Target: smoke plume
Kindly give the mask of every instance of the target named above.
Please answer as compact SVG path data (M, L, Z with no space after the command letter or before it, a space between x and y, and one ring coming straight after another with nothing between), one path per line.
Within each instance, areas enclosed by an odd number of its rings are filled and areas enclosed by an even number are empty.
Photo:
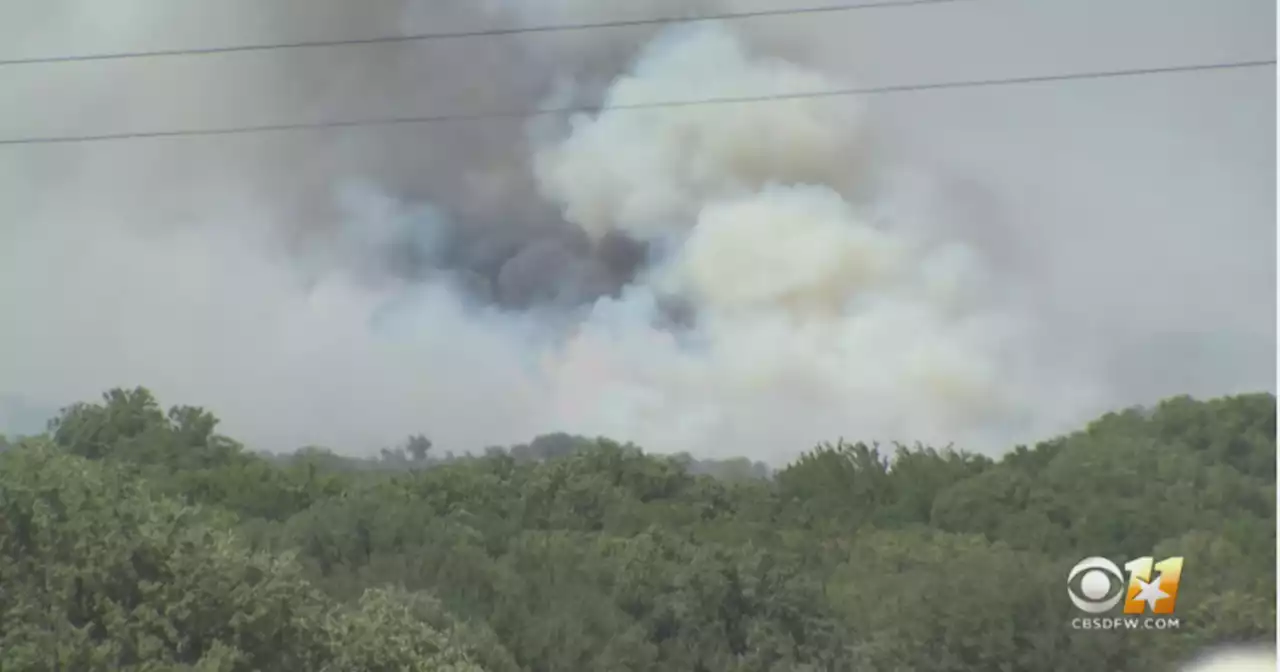
M924 213L913 182L885 168L873 114L847 98L790 98L755 103L609 110L643 103L821 91L857 83L783 58L721 24L698 24L662 30L647 27L424 44L352 55L350 62L297 53L226 56L217 75L176 77L180 64L141 65L130 85L104 86L93 64L67 75L90 90L41 90L36 73L15 83L44 102L11 110L11 128L40 121L56 131L90 126L166 127L151 102L159 82L174 92L169 111L189 127L213 123L215 101L242 101L241 122L405 115L405 105L440 112L588 104L602 112L322 136L309 134L22 149L0 168L5 190L0 303L10 318L0 336L0 390L43 409L91 397L108 386L147 384L166 402L203 404L225 419L227 432L274 451L315 443L363 454L416 431L428 434L442 450L466 451L559 430L634 441L651 450L783 460L819 441L847 438L951 443L988 452L1061 430L1115 401L1092 358L1056 349L1036 305L991 245L941 224L947 213ZM553 5L383 2L353 15L333 3L332 23L299 25L300 39L593 20L592 2ZM209 40L196 25L221 26L216 16L204 16L167 39ZM141 39L149 22L114 14L121 36ZM49 184L76 185L74 198L53 198ZM657 15L696 11L673 3L645 11ZM227 9L227 30L252 30ZM71 104L81 96L100 102L93 110ZM279 8L278 28L297 12Z

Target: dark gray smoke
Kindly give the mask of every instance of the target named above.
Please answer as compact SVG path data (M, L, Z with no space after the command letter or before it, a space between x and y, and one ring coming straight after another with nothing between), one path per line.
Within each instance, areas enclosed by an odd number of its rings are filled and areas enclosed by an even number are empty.
M447 272L476 299L518 309L544 303L577 305L614 292L633 275L645 251L619 235L593 245L536 192L529 163L529 121L517 118L274 138L234 139L242 147L260 143L263 160L235 171L268 200L281 240L297 251L324 252L352 221L338 194L350 179L374 185L388 198L405 205L405 229L363 262L408 279ZM41 66L5 76L29 79L32 109L9 111L6 127L21 128L39 113L43 124L72 131L215 126L289 121L480 112L531 112L545 105L591 104L653 29L609 30L606 42L585 34L525 35L149 60L54 66L81 78L91 90L41 91L38 80L48 74ZM143 2L120 3L107 10L97 3L69 0L7 7L6 57L431 33L541 24L575 18L549 6L543 11L458 0L379 0L367 3L316 0L174 8ZM423 250L413 209L433 208L436 249ZM157 106L158 83L175 99ZM92 109L58 101L93 98ZM549 117L541 123L552 130L565 120ZM48 106L59 109L51 120L46 113ZM93 74L114 74L110 82Z
M309 177L298 195L294 212L281 219L301 227L292 233L296 245L322 247L333 232L362 219L333 201L334 183L356 174L395 203L406 204L401 229L363 261L383 273L414 281L446 277L473 299L511 310L550 306L572 308L618 292L634 276L645 256L645 246L618 234L593 243L538 194L529 160L529 122L515 119L478 123L459 122L421 130L428 142L405 143L394 134L320 150L340 154L339 170ZM359 100L363 115L404 115L406 91L416 92L407 108L433 112L532 112L547 105L593 105L602 89L625 65L637 46L652 30L613 31L621 40L593 44L569 55L547 49L547 36L507 36L366 49L368 56L351 59L347 52L336 62L357 64L338 69L326 66L317 78L315 58L273 59L262 94L265 99L288 92L303 100ZM482 27L544 24L555 15L538 17L457 0L427 3L401 0L378 3L374 12L337 1L306 10L330 17L325 25L312 28L316 34L354 36L456 31ZM278 33L286 34L299 9L276 5L271 9ZM576 37L559 35L561 50ZM547 117L547 129L563 120ZM317 83L299 89L297 81Z

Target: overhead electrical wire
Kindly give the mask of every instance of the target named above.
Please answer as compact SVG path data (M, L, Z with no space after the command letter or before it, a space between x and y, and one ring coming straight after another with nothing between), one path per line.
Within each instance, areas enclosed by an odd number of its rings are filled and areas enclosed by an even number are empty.
M978 0L890 0L795 8L719 13L688 17L667 17L550 25L440 32L360 38L238 45L215 47L20 58L0 60L0 66L14 66L92 61L121 60L185 56L199 56L247 52L310 48L402 43L438 40L490 37L536 33L571 32L602 29L668 25L785 16L848 12L862 10L898 8L973 2Z
M533 118L539 116L695 107L717 105L765 103L779 101L1004 86L1215 71L1274 66L1276 59L1186 65L1015 77L823 90L819 91L634 103L592 107L584 106L518 111L499 111L288 123L201 129L126 132L86 135L53 136L0 139L0 146L75 143L163 138L235 135L244 134L420 124L459 121L472 121Z

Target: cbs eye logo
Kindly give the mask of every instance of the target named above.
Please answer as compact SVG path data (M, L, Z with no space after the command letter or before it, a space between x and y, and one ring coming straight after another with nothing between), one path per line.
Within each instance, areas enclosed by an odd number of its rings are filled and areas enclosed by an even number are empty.
M1123 572L1113 561L1100 557L1089 557L1076 564L1070 571L1067 578L1068 596L1077 609L1090 614L1101 614L1112 609L1123 600L1125 614L1142 614L1149 608L1153 614L1170 614L1174 611L1183 563L1183 557L1171 557L1156 563L1152 557L1141 557L1126 563ZM1153 569L1157 575L1152 579Z

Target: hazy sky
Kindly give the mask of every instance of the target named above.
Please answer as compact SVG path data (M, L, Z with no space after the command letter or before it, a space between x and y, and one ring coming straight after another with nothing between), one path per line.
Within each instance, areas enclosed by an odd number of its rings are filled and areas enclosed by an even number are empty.
M857 156L823 158L821 184L892 214L889 219L978 251L989 297L1028 326L1006 368L1026 402L1016 413L943 422L916 393L864 381L895 376L893 348L839 361L864 387L803 403L831 407L776 417L754 412L766 399L742 392L743 369L713 347L714 368L681 350L591 355L588 376L577 339L566 356L555 345L582 306L646 275L634 245L593 247L572 213L575 203L626 203L674 186L626 171L661 139L647 126L620 140L606 127L563 151L594 151L597 164L559 155L574 183L550 191L534 160L565 137L564 126L509 120L315 132L0 148L0 424L23 430L49 410L118 385L148 385L167 403L204 404L226 420L226 432L277 450L317 441L360 453L419 430L460 451L551 430L618 432L665 449L782 459L825 437L905 439L903 426L919 426L931 441L954 429L977 443L1057 430L1101 409L1181 393L1210 395L1275 388L1275 70L1250 69L881 95L826 103L859 129ZM0 67L0 139L486 110L530 109L547 101L593 101L627 67L656 29L629 29L157 59ZM966 2L725 22L752 58L781 58L838 83L864 87L1274 58L1275 3L1264 0L977 0ZM0 0L0 59L609 20L698 11L812 6L775 0L603 3L584 0L408 0L168 3L157 0ZM446 270L449 285L422 285L415 330L370 338L370 317L395 285ZM624 386L662 397L648 416L597 377L634 376L668 365L680 373ZM399 260L405 218L434 221L451 243L420 243L427 259ZM726 193L687 193L667 218L709 218ZM629 352L665 332L644 329L590 344ZM615 202L592 190L591 166L612 162L616 180L599 188L628 189ZM713 396L714 432L671 406ZM738 83L771 82L767 60L743 65ZM679 84L655 65L635 79L670 92ZM656 165L679 171L708 157L690 153ZM598 314L582 324L626 330L627 320ZM694 428L666 434L647 429L667 417ZM785 181L813 157L803 156L766 178ZM512 375L542 356L554 373ZM887 405L873 413L844 407L878 399ZM955 358L996 357L985 345ZM552 342L537 354L513 343Z

